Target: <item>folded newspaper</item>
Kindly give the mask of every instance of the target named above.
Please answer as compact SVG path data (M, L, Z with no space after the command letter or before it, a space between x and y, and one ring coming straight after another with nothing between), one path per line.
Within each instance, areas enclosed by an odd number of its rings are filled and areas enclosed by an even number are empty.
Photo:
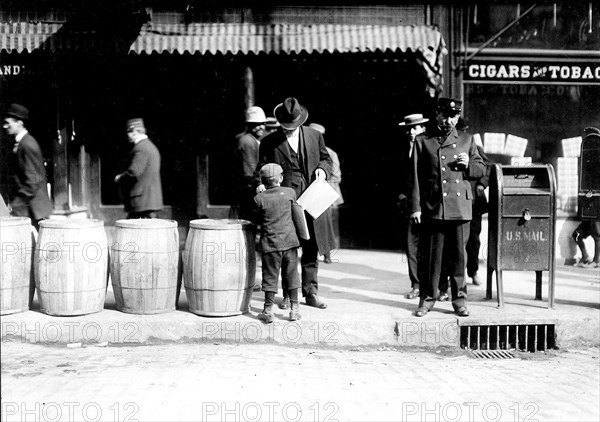
M328 182L324 181L319 181L321 182L314 181L302 194L297 201L315 220L339 198L339 194L332 188Z

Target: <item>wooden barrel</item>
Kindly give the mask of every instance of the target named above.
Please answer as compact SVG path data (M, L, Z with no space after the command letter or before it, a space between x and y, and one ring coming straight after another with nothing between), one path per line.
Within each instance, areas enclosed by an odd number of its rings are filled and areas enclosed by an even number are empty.
M34 257L34 271L36 286L42 312L51 315L64 316L83 315L101 311L104 306L108 277L108 247L103 222L99 220L83 220L76 219L54 220L41 220L39 235Z
M1 217L0 223L1 262L0 277L0 316L29 310L30 305L30 295L33 285L32 259L32 228L30 219L25 217Z
M178 296L179 236L176 221L159 219L131 219L129 220L118 220L115 225L115 233L114 242L111 247L111 276L117 309L124 312L136 314L154 314L167 312L175 310Z
M190 222L190 227L183 255L184 275L184 283L190 311L198 315L211 316L227 316L243 314L248 312L254 284L256 267L254 232L253 224L244 220L223 220L199 219Z

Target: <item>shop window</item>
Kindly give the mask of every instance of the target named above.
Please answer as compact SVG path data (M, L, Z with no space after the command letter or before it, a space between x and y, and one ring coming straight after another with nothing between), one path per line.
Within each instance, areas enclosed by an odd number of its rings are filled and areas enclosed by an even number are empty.
M591 6L592 2L584 1L575 1L571 2L539 4L511 28L495 40L490 47L503 48L596 50L600 49L600 8ZM484 4L480 3L470 7L464 17L465 23L469 29L469 47L477 47L490 39L503 28L517 18L519 14L525 12L525 5L516 3L510 4L495 4L490 3Z

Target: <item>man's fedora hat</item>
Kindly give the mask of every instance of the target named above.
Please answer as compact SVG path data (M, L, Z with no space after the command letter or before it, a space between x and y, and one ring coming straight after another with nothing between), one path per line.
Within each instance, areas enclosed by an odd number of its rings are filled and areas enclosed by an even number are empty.
M462 108L462 101L454 99L441 97L438 100L437 110L443 112L455 113L457 114L461 112Z
M429 121L429 119L425 118L424 118L422 114L412 114L404 117L404 121L399 123L399 126L411 126L423 124Z
M131 119L127 120L126 125L126 129L128 132L135 129L145 129L143 119L139 118L133 118L135 119Z
M262 108L257 106L250 106L246 111L246 123L251 123L262 124L266 123L267 119L264 112Z
M11 117L15 118L19 120L26 120L28 117L29 112L27 108L21 105L13 103L9 107L6 113L5 112L6 117Z
M276 106L274 110L274 115L284 129L292 130L302 125L308 119L308 112L294 97L289 97L282 103Z

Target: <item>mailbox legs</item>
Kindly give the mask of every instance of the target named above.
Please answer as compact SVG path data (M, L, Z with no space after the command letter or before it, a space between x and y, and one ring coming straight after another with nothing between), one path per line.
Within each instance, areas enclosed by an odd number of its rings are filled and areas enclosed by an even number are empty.
M503 308L504 304L503 283L502 272L501 270L496 270L497 297L498 304L498 308ZM492 297L492 291L493 277L494 269L488 267L487 274L486 299L491 301Z
M542 271L535 271L536 273L536 285L535 300L542 300Z

